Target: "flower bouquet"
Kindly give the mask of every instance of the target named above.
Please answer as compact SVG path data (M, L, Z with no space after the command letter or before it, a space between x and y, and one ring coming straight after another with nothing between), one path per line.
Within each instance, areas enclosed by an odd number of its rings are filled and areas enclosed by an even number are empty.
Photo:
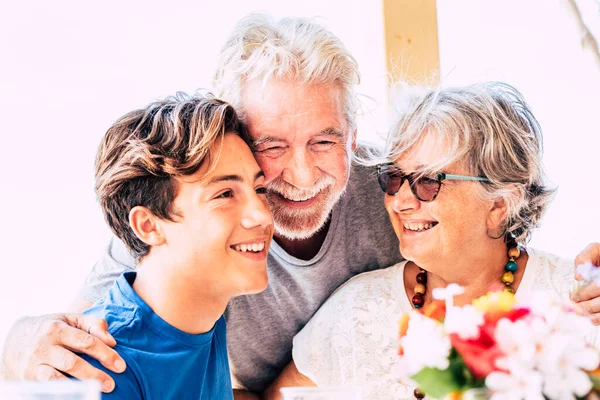
M430 398L461 398L464 393L478 390L493 400L516 399L568 399L583 398L591 392L600 389L600 351L585 342L582 332L590 332L591 322L587 317L580 315L569 305L559 304L541 296L534 297L529 305L520 305L514 295L505 291L491 292L468 305L460 307L453 305L453 296L463 293L460 286L452 284L443 289L434 289L432 294L435 301L430 305L403 315L400 324L399 356L398 371L401 382L416 386Z

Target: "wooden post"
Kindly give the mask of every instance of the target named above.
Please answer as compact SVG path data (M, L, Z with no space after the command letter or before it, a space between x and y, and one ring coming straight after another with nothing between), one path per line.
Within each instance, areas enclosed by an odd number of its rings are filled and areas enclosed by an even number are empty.
M383 0L384 32L387 70L388 74L393 81L402 80L412 84L434 85L439 83L439 76L440 66L437 21L436 0Z

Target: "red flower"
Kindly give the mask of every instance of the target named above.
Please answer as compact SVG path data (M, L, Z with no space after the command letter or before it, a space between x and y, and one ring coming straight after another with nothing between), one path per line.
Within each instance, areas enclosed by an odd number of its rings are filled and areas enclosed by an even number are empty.
M456 334L450 334L451 344L458 352L462 357L466 365L477 379L483 379L493 371L503 371L494 364L497 358L504 355L495 341L494 334L498 320L502 318L507 318L514 322L530 313L529 309L523 308L519 308L507 312L490 314L486 313L484 317L484 323L479 330L479 337L476 339L463 340Z

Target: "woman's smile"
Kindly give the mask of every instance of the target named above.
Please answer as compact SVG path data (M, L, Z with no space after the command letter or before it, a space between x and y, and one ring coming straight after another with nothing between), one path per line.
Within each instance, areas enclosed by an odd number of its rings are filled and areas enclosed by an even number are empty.
M429 230L435 227L439 223L435 221L418 221L420 222L414 221L402 221L403 228L404 232L413 233L421 233Z

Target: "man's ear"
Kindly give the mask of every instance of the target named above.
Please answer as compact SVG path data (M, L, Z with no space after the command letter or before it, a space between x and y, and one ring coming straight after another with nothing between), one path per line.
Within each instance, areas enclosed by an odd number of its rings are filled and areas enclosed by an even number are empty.
M161 228L160 221L148 208L141 206L136 206L129 212L129 223L133 231L138 238L145 243L151 246L159 246L165 243L166 239L164 233Z
M504 222L508 216L508 206L506 201L502 198L494 202L488 214L487 221L486 220L488 230L493 230L497 229L502 226Z

